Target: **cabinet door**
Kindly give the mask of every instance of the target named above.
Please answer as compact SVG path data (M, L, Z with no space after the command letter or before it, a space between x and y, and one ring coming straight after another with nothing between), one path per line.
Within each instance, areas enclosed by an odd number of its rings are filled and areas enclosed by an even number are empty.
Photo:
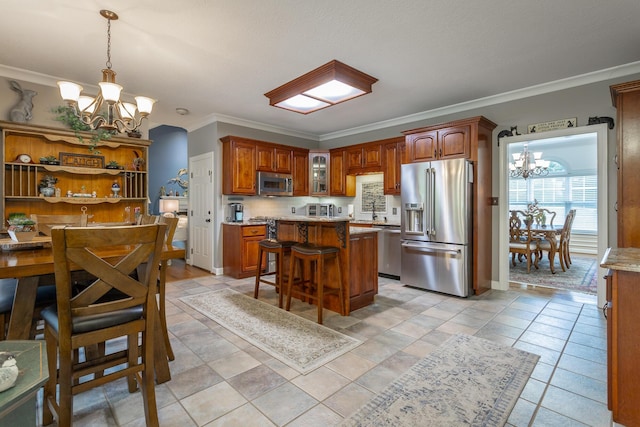
M470 151L470 126L461 126L443 129L438 131L438 157L443 159L448 158L452 158L469 157Z
M346 174L345 161L346 156L344 150L330 151L330 179L329 183L330 187L330 196L355 196L355 176Z
M375 234L362 234L354 236L350 236L350 247L349 256L351 267L349 274L349 290L351 311L370 304L378 290L377 271L378 273L377 256L377 235ZM365 268L353 268L353 266L362 266Z
M305 150L293 150L293 165L292 169L293 183L293 196L305 196L309 195L309 169L308 152Z
M401 168L404 143L402 142L399 143L393 142L385 144L382 148L383 152L383 163L384 185L384 194L391 195L397 195L401 194Z
M256 165L256 148L255 144L236 141L232 143L231 163L228 165L231 170L232 194L238 194L255 195Z
M362 158L362 167L367 171L374 171L380 169L382 166L382 149L381 144L369 144L362 148L363 153Z
M437 131L429 131L431 132L416 133L418 134L407 135L405 142L406 146L407 162L411 163L434 160L436 156L437 141L438 135Z
M269 146L257 144L255 146L256 165L256 169L262 171L266 171L270 172L273 171L275 162L274 155L274 148Z
M360 148L345 149L346 169L347 173L355 173L360 172L363 165L363 150L360 146Z
M329 196L329 153L327 152L320 153L316 152L311 152L309 155L309 165L310 173L309 177L310 183L310 194L313 196Z
M292 151L288 149L275 148L274 153L274 172L282 173L286 173L288 174L292 173Z
M266 236L259 236L255 237L243 237L242 252L241 256L242 258L242 263L241 268L243 274L253 274L257 271L258 265L258 258L257 260L259 243Z

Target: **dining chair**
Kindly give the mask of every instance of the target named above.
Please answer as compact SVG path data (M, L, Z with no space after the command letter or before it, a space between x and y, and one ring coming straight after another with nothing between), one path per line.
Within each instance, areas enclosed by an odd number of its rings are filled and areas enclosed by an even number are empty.
M147 426L159 426L154 385L154 332L157 313L156 286L160 257L165 238L166 224L139 226L99 227L53 227L52 232L52 245L57 293L57 305L45 308L41 313L45 323L49 378L44 388L43 401L43 425L51 424L55 414L59 427L72 425L74 395L117 379L127 377L129 392L135 392L138 384L141 389ZM126 336L126 346L96 358L89 357L80 349L103 345L108 341ZM71 273L75 265L97 278L78 293L74 293ZM126 254L115 259L100 256L117 247L126 247ZM138 269L136 278L130 274ZM121 369L109 369L121 365Z
M546 238L542 238L538 243L538 248L540 252L539 257L542 257L542 252L547 251L550 266L553 266L555 262L555 254L558 253L559 263L564 273L569 266L567 262L568 252L568 246L571 226L575 213L575 209L573 209L566 215L562 230L554 236L555 240L554 245L556 250L552 250L552 243Z
M160 321L165 343L168 359L173 361L175 358L169 338L166 317L166 278L167 270L169 263L168 259L160 262L158 279L157 282L157 292L159 297L158 301ZM177 217L173 217L159 216L158 223L166 225L165 244L170 244L172 243L179 220Z
M570 255L570 241L573 223L576 215L576 210L572 208L569 212L567 216L569 223L566 232L563 227L563 233L561 236L560 244L561 254L564 258L565 267L566 265L568 269L572 263Z
M556 214L557 213L546 208L537 208L533 213L534 218L537 224L542 225L548 225L552 227Z
M539 253L537 247L538 239L533 236L530 229L532 221L531 215L519 210L511 210L509 221L509 250L512 256L512 265L516 266L516 257L521 255L525 257L527 261L527 272L530 272L532 263L538 270Z

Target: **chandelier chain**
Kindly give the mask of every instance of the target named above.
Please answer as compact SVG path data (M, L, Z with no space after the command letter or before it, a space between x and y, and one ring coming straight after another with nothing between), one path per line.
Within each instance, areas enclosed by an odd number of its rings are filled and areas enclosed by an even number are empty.
M108 35L107 42L107 60L106 65L108 69L112 69L111 56L110 52L111 50L111 19L107 19L108 23L107 28L107 37Z

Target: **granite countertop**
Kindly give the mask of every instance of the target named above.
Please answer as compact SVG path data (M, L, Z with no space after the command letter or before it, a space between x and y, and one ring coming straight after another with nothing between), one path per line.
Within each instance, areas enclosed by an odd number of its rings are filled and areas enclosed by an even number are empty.
M608 248L601 262L600 266L604 268L609 268L613 270L617 270L633 272L640 272L640 248Z
M377 227L366 227L350 226L349 229L349 234L352 235L369 233L382 231L382 229Z

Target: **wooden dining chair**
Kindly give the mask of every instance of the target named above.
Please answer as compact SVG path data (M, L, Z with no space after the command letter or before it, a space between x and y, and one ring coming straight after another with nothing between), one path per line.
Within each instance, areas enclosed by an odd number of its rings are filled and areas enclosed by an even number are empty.
M533 236L530 230L532 220L531 215L519 210L510 210L509 227L509 250L512 256L512 264L516 266L516 256L525 256L527 263L527 272L530 272L532 263L538 270L539 255L537 245L538 239Z
M123 377L128 377L129 392L135 392L138 383L142 393L147 426L159 426L154 385L154 331L157 314L156 287L160 258L167 225L155 225L108 227L53 227L52 232L52 244L57 292L57 304L41 311L45 323L45 337L47 348L49 379L45 385L43 399L43 425L51 424L55 413L59 427L72 425L74 395ZM80 357L81 349L95 346L120 337L127 337L125 349L104 354L100 357ZM71 275L72 266L78 266L97 278L77 295L73 290ZM127 247L127 254L114 260L105 256L115 247ZM137 279L130 274L137 269ZM110 369L122 364L122 369Z
M538 242L538 248L540 252L539 256L542 257L544 251L547 251L550 266L553 266L555 262L555 254L558 253L559 263L564 273L569 266L567 260L570 234L572 222L575 215L575 209L573 209L566 215L562 230L555 237L555 243L554 241L555 250L551 249L552 244L545 237Z
M167 260L160 261L157 291L159 298L158 302L160 321L165 343L168 359L173 361L175 358L169 338L166 317L166 279L167 269L169 264ZM159 216L159 223L167 226L165 237L165 244L170 244L173 240L178 223L179 218L175 217L171 217Z
M537 208L533 213L534 219L538 225L546 225L553 226L553 222L556 216L556 212L550 210L546 208Z

